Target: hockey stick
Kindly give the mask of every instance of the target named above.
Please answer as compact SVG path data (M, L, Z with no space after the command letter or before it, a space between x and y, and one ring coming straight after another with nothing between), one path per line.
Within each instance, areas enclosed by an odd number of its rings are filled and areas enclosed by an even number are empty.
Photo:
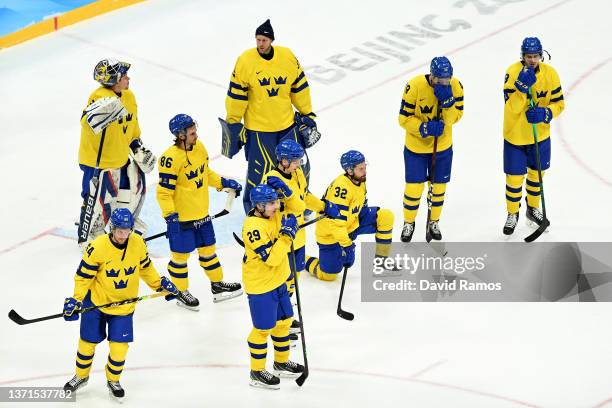
M78 243L80 244L87 241L93 220L92 218L99 190L100 179L99 181L100 169L99 167L106 133L106 128L102 130L102 132L96 161L96 165L92 179L90 181L90 186L88 195L85 199L83 204L85 208L79 220L78 233ZM95 188L93 194L91 189L92 183Z
M224 209L218 213L211 216L208 216L201 220L194 221L193 224L197 223L202 224L208 222L226 215L230 212L233 202L236 196L236 191L228 188L223 190L228 192L228 195ZM145 242L150 241L163 236L166 236L167 232L163 232L144 238Z
M541 225L531 234L524 239L525 242L531 242L535 240L542 235L546 229L550 226L550 222L546 215L546 211L543 182L539 149L539 142L537 132L536 125L535 122L532 126L532 130L535 143L536 160L538 173L538 179L540 190L542 206L543 220ZM530 108L534 108L535 105L532 94L532 88L530 87L528 92L530 101Z
M349 267L344 267L342 282L340 292L338 303L337 311L337 315L342 318L346 320L352 321L354 318L354 314L350 312L343 310L342 311L341 305L346 279L348 268Z
M295 292L298 311L298 316L300 324L302 349L303 353L304 367L304 371L295 381L297 385L301 387L306 380L309 374L307 355L305 338L304 327L300 297L298 277L296 266L295 253L293 241L291 243L291 258L294 274ZM306 226L307 222L303 225Z
M168 292L164 291L129 299L121 301L109 303L98 306L92 306L79 310L75 310L75 313L83 313L108 307L112 307L139 302L145 300L168 295ZM33 319L26 319L19 315L15 310L11 310L8 314L8 317L18 325L24 325L57 318L63 317L63 313L55 314Z
M327 215L323 214L305 223L298 226L298 230L304 228L321 220L322 219L327 217ZM236 241L240 246L244 247L244 243L243 240L239 238L237 234L233 231L233 236Z
M430 182L429 184L427 201L428 203L428 209L426 227L426 242L429 243L432 239L432 235L429 227L431 219L432 206L433 194L433 185L435 180L436 166L437 147L438 141L438 137L434 137L434 143L432 155L432 159L430 175ZM441 112L440 101L438 104L436 116L436 120L440 119Z

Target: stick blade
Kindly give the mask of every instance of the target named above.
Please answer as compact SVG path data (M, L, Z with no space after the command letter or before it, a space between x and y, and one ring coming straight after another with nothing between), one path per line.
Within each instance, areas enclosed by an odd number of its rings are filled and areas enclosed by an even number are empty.
M309 374L308 369L305 368L305 369L301 376L296 379L295 381L297 385L301 387L304 383L308 377Z
M338 309L337 311L337 315L343 319L346 320L352 321L354 318L354 314L350 312L342 310L343 309Z
M524 239L525 242L532 242L534 241L541 236L550 225L550 221L546 218L545 218L541 225L531 234Z
M23 325L27 323L25 319L18 314L15 310L10 310L10 311L8 314L9 319L19 325Z

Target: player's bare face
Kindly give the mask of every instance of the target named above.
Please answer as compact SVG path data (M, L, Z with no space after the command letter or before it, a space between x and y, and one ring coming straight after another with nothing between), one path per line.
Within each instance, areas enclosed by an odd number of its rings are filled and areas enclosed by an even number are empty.
M275 215L280 206L280 200L276 200L271 202L266 203L265 202L263 215L267 218L268 218Z
M541 55L539 54L523 54L523 59L526 65L534 69L535 70L538 66L541 59Z
M128 238L132 230L128 228L114 228L112 231L112 237L114 242L120 245L124 244Z
M444 78L432 77L432 84L434 85L438 84L442 85L446 85L445 86L450 84L450 78Z
M195 145L196 142L198 137L197 132L197 128L195 125L186 129L185 142L186 146L188 149Z
M272 41L271 39L265 36L261 35L257 35L256 38L256 46L259 53L265 55L269 53L271 49L271 45Z
M281 165L284 172L289 174L293 173L300 167L302 163L302 159L297 159L290 161L286 159L281 160Z
M363 162L354 167L352 177L355 181L359 182L363 182L366 181L366 177L367 169L366 171L367 166L365 162Z
M119 81L120 88L122 88L119 90L124 90L129 89L129 85L130 77L126 74L124 75L123 75Z

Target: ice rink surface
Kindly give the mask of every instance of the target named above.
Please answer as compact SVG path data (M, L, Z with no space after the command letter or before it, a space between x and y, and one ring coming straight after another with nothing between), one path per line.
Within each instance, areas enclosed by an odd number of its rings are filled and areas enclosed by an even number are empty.
M612 230L612 172L608 112L612 55L609 44L611 3L601 0L530 1L490 0L337 2L149 1L89 20L0 52L0 162L2 178L0 257L3 314L13 307L27 318L59 312L64 298L72 294L74 271L80 259L72 224L78 215L81 172L77 165L80 113L96 84L90 75L98 60L111 56L131 63L131 88L137 97L143 141L158 155L173 142L166 125L175 113L187 113L199 120L199 134L212 156L211 167L223 175L243 179L247 168L241 152L232 161L220 156L220 131L216 117L225 117L224 101L229 77L238 54L254 45L254 29L270 17L278 44L292 48L307 72L322 140L309 151L312 164L311 190L318 196L338 173L340 153L353 148L364 152L368 160L368 203L393 209L396 216L396 241L402 224L403 130L396 124L403 86L413 76L427 72L432 56L448 55L465 90L465 116L454 128L454 164L440 225L446 241L500 241L506 216L502 162L503 79L506 67L517 60L523 36L538 36L551 55L565 91L566 110L552 125L552 162L544 183L551 228L542 241L608 241ZM300 280L311 375L302 389L287 379L276 393L249 388L246 337L251 327L246 297L213 305L209 285L194 256L190 261L191 290L203 304L197 314L158 299L139 304L135 317L135 342L131 345L121 381L127 392L125 406L243 406L518 407L612 407L610 305L553 303L360 303L359 260L348 277L344 306L357 315L353 322L342 321L334 314L340 282L323 283L303 274ZM0 386L62 386L73 374L79 324L57 320L20 327L3 317L0 321ZM241 230L242 206L236 201L233 214L215 223L226 280L240 280L242 249L230 241L230 232ZM103 342L97 349L90 383L78 397L79 406L104 407L109 405L103 369L109 346ZM155 174L151 174L145 216L153 234L164 228L154 198ZM159 273L166 273L167 244L159 239L151 250ZM423 198L414 239L423 241L426 206ZM530 231L523 216L512 240L521 241ZM425 37L402 38L399 33L427 30ZM301 347L293 350L291 358L301 362ZM215 192L215 205L221 206L225 195ZM313 230L308 252L315 253Z

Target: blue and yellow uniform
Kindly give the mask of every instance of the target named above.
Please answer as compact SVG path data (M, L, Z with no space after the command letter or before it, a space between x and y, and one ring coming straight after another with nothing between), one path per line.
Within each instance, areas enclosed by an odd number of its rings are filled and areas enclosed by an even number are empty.
M337 205L340 210L340 216L335 219L325 218L317 223L316 230L316 238L319 249L319 259L312 257L307 257L306 270L312 275L319 279L328 281L333 280L342 269L342 247L349 247L360 234L375 234L377 256L388 256L390 249L394 216L390 210L377 207L371 207L367 205L367 193L365 181L355 184L347 174L342 174L333 181L326 190L323 198Z
M279 178L292 190L292 194L289 198L281 197L281 207L278 211L283 215L288 214L292 214L296 217L299 226L304 223L304 213L306 209L316 212L322 212L325 207L325 203L320 199L308 191L308 186L303 171L299 167L294 173L286 174L277 168L265 174L261 182L265 184L269 176L274 176ZM305 229L299 229L294 240L294 247L297 274L305 269L305 255L306 233ZM294 287L293 280L293 274L294 272L292 262L289 263L292 271L291 275L288 279L289 291L293 292Z
M270 218L257 217L252 209L245 219L242 232L242 236L245 246L245 254L243 260L242 270L244 287L248 295L249 305L253 326L248 338L248 344L251 356L251 371L264 371L267 354L267 339L270 334L274 345L274 362L285 363L289 358L289 330L293 317L293 310L285 281L290 277L289 257L292 238L280 233L282 215L280 211Z
M425 181L429 181L434 141L434 137L423 138L420 133L420 124L439 118L444 122L444 130L441 136L437 137L436 169L433 190L431 221L437 221L440 217L445 196L446 185L450 180L453 154L452 145L452 127L463 117L464 101L463 87L460 81L454 77L450 79L450 84L455 101L454 105L449 108L438 109L439 102L434 93L434 89L429 82L430 75L420 75L410 80L404 88L398 120L401 127L405 129L405 144L404 153L405 175L405 187L403 203L404 222L413 223L417 214Z
M504 171L506 175L506 200L508 213L517 213L519 209L525 175L527 173L526 189L527 193L527 202L530 207L539 207L540 197L540 191L535 150L535 142L532 128L532 124L528 123L525 113L529 108L530 104L528 95L517 90L515 83L524 66L524 62L520 61L511 65L506 71L504 83L504 124L503 128L504 140ZM565 107L564 97L558 74L552 66L544 63L539 63L535 71L536 81L532 87L533 99L536 106L550 109L552 116L547 122L536 123L539 145L539 151L542 170L548 169L550 165L551 150L550 139L550 120L559 116Z
M211 282L220 282L223 277L223 271L217 255L215 246L216 242L212 221L206 219L209 214L209 187L215 187L218 191L222 189L221 177L209 167L209 159L208 152L203 144L198 139L192 149L187 151L175 145L166 150L158 160L159 176L159 182L157 188L157 199L163 216L167 217L172 214L178 214L178 222L176 230L169 225L168 236L171 252L171 259L168 265L168 270L173 282L180 291L185 291L188 287L188 270L187 263L190 253L197 248L201 265Z
M149 257L146 245L142 237L132 233L124 245L115 244L108 235L99 236L89 244L76 271L75 280L74 298L82 303L84 308L97 305L120 301L138 296L140 278L152 289L157 291L160 287L160 277ZM78 377L85 378L89 376L96 345L108 337L110 351L106 368L106 376L109 381L118 381L123 369L128 348L128 343L133 341L133 315L135 308L134 303L91 311L81 315L80 336L76 361L76 373ZM108 325L108 336L106 330Z
M250 190L261 182L262 177L276 166L275 147L283 139L290 138L305 146L304 141L294 125L294 106L301 114L313 116L309 85L303 69L290 49L285 47L274 46L269 55L260 55L256 48L245 51L238 59L232 73L226 99L227 122L231 124L244 120L245 131L242 142L245 146L245 154L248 162L247 181L244 196L245 213L252 207L249 198ZM307 162L303 168L307 180L309 176L310 166Z

